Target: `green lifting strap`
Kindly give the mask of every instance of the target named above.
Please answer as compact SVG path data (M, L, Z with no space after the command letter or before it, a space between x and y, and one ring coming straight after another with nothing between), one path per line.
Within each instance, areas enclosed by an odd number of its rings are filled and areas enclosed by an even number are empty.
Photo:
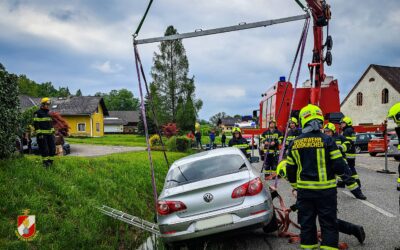
M306 11L308 9L299 1L301 0L295 0L297 4L301 7L303 11Z
M138 32L139 33L142 26L146 17L147 17L148 12L152 4L153 0L150 0L150 1L144 14L144 15L141 20L133 36L135 37L138 36Z

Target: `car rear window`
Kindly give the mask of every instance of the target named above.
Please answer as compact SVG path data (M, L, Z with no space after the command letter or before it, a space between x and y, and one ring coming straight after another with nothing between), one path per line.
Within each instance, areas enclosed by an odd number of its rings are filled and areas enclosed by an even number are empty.
M246 164L243 158L239 155L229 154L231 155L224 155L212 157L205 159L195 161L176 167L171 171L167 175L165 187L168 188L174 187L185 184L212 178L225 175L230 174L247 169Z

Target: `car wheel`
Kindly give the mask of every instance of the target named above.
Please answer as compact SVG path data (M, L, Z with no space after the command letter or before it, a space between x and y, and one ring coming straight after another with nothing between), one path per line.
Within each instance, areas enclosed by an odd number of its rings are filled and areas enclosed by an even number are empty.
M277 219L274 211L273 214L273 215L271 220L269 224L263 227L263 231L266 233L270 233L278 230L278 226Z
M396 155L395 157L394 155L394 159L398 161L400 161L400 155Z
M374 157L378 154L376 153L369 153L371 157L372 156Z
M359 154L361 151L361 147L360 146L356 146L355 149L356 154Z

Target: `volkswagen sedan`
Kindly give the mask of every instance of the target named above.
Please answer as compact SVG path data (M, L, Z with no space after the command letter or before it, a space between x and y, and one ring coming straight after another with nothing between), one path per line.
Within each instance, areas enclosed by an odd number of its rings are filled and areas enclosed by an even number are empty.
M266 232L268 228L276 229L276 223L273 211L271 196L266 184L260 174L251 164L239 149L230 147L207 151L189 156L174 162L168 172L162 192L159 197L157 208L157 219L163 242L170 243L247 227L263 227Z

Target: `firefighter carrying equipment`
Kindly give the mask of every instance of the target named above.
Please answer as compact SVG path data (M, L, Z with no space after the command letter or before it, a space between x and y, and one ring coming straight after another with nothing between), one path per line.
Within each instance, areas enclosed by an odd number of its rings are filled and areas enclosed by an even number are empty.
M52 158L55 154L56 150L54 134L53 122L51 117L49 114L49 109L41 108L34 113L34 119L33 117L35 131L37 136L37 140L39 148L40 154L41 154L44 166L47 167L52 164Z
M352 119L350 117L346 116L345 116L339 121L342 123L346 123L347 126L352 126L353 122L352 124Z
M324 121L323 113L319 107L311 104L308 104L306 107L302 108L299 115L302 128L304 128L307 123L312 120L318 120L322 122Z
M400 102L399 102L395 104L389 109L387 117L390 118L392 118L399 127L400 125Z

